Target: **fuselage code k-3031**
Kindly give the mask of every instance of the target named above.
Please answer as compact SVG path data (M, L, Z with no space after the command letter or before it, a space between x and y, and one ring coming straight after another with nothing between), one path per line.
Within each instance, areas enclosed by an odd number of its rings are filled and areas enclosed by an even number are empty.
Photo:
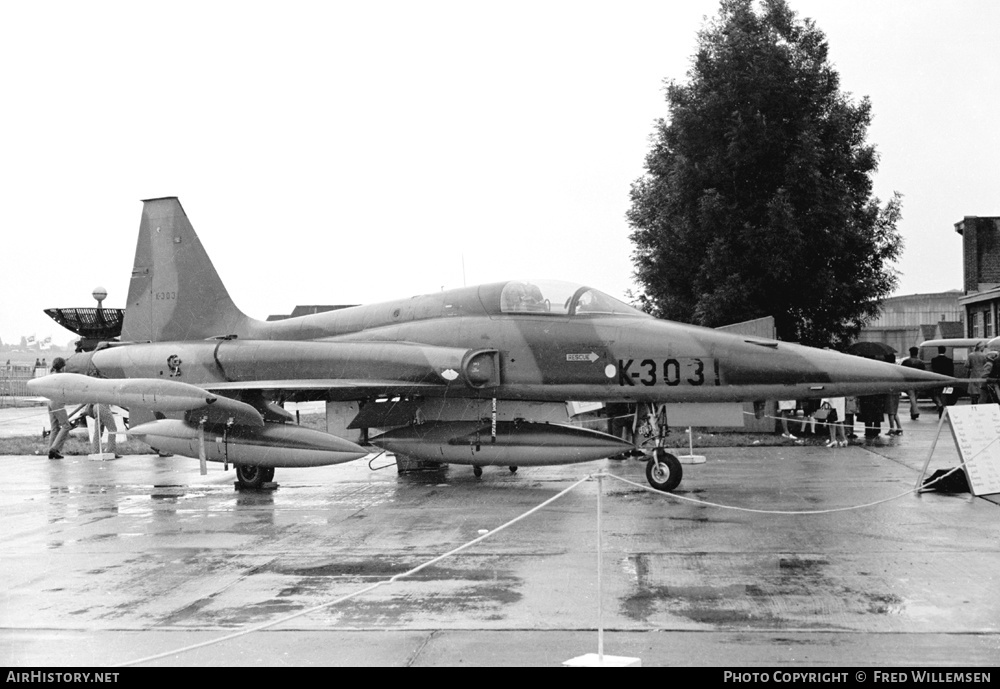
M630 359L619 359L618 368L618 382L620 386L634 386L638 384L646 386L664 385L672 387L681 385L700 386L707 384L717 386L721 384L720 379L718 361L713 359L699 358L669 358L662 360L649 358L640 360Z

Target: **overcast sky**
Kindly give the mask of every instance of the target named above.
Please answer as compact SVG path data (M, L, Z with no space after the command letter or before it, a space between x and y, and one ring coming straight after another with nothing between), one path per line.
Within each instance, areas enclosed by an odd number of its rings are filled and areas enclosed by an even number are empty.
M0 157L3 264L0 268L0 339L16 343L23 334L65 342L76 338L44 315L43 308L95 305L90 292L100 284L110 293L104 305L124 307L143 198L178 196L236 303L252 317L288 312L297 304L368 303L478 283L521 277L549 277L586 283L621 297L633 284L627 221L630 183L642 174L655 119L667 115L663 80L685 80L704 17L717 15L718 0L549 1L175 2L166 3L104 2L4 3L0 13L3 100ZM996 43L1000 4L994 0L788 0L801 17L812 17L827 36L843 90L872 100L874 121L868 137L882 156L874 193L885 202L895 190L903 194L900 295L962 288L961 239L952 228L964 215L999 216L1000 66Z

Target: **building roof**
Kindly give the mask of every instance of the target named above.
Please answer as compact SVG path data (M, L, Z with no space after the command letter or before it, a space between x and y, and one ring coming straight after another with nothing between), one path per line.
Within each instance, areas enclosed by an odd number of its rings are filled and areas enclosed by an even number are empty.
M954 298L962 296L962 290L957 289L940 292L924 293L918 293L907 295L900 295L886 298L882 300L883 304L916 300L924 300L928 298Z
M296 305L291 314L274 314L267 317L266 321L274 321L283 320L289 318L320 313L348 308L356 305Z
M942 321L936 324L936 330L940 333L938 337L941 339L961 338L965 336L964 324L962 322Z
M921 324L920 327L920 340L922 341L932 339L936 339L936 324Z

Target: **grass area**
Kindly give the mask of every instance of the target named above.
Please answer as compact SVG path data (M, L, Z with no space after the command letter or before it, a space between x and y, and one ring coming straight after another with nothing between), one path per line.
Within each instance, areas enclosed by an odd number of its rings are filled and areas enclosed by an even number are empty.
M47 455L49 444L49 437L42 439L40 435L5 438L0 438L0 455ZM61 453L66 456L77 455L86 455L92 452L89 440L75 437L71 435L64 444ZM129 440L118 443L116 449L117 453L123 455L141 455L152 454L149 446L137 440Z

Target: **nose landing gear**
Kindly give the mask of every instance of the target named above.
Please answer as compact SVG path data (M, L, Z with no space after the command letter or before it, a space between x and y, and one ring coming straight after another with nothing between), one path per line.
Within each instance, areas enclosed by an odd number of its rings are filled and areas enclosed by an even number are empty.
M666 492L671 492L679 485L682 479L682 466L677 458L662 448L656 448L647 463L646 470L647 481L653 488Z

